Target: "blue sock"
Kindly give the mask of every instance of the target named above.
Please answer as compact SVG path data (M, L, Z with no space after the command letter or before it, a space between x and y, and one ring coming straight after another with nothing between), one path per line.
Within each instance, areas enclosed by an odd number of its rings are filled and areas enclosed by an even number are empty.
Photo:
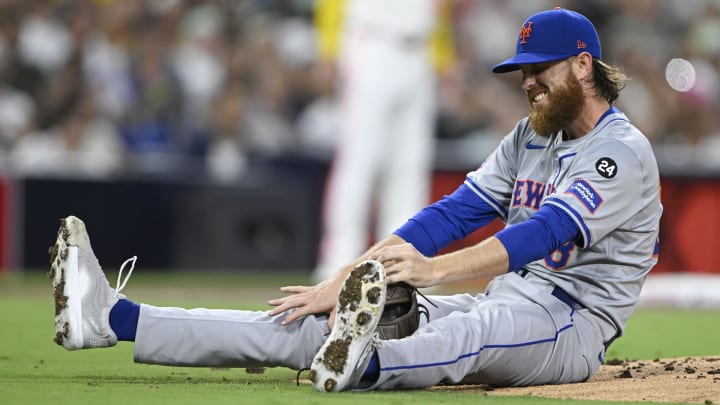
M113 307L110 312L109 319L110 326L117 336L118 341L135 341L136 332L139 316L140 306L137 304L127 299L120 299Z
M374 351L371 357L367 367L361 378L361 381L374 383L378 380L380 371L379 363L379 359L376 351Z

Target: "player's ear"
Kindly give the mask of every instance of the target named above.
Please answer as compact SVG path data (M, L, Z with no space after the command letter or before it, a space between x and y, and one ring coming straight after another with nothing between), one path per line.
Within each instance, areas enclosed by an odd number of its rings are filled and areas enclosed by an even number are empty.
M593 59L592 55L588 52L583 52L572 58L572 65L575 72L579 79L592 78Z

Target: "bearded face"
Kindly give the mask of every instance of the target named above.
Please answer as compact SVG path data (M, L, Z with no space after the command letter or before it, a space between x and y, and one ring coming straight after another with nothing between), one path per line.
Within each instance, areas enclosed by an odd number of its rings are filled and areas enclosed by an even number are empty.
M578 117L582 109L584 101L583 89L577 78L568 70L563 86L552 90L545 88L546 93L542 105L536 103L531 99L529 100L531 108L529 116L529 121L532 128L539 134L544 136L548 136L568 126L572 121Z

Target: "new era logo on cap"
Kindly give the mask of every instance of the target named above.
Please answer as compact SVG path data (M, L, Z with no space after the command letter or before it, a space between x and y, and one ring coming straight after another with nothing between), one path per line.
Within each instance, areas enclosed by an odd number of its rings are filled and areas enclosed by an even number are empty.
M557 8L532 15L523 23L517 40L515 56L493 67L493 73L503 73L518 70L520 64L529 64L549 62L563 59L577 55L582 52L588 52L595 58L601 58L601 48L598 35L592 23L585 17L577 12L557 7Z

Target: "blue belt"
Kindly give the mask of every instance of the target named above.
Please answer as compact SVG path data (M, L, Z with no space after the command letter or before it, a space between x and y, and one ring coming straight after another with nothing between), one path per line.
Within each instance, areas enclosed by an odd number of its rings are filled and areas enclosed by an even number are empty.
M562 289L556 286L553 290L551 294L570 307L575 310L579 310L584 308L584 306L578 302Z
M585 308L585 307L573 298L565 291L561 287L555 286L551 293L551 294L574 310L579 310ZM515 272L523 278L530 272L525 269L520 269Z

